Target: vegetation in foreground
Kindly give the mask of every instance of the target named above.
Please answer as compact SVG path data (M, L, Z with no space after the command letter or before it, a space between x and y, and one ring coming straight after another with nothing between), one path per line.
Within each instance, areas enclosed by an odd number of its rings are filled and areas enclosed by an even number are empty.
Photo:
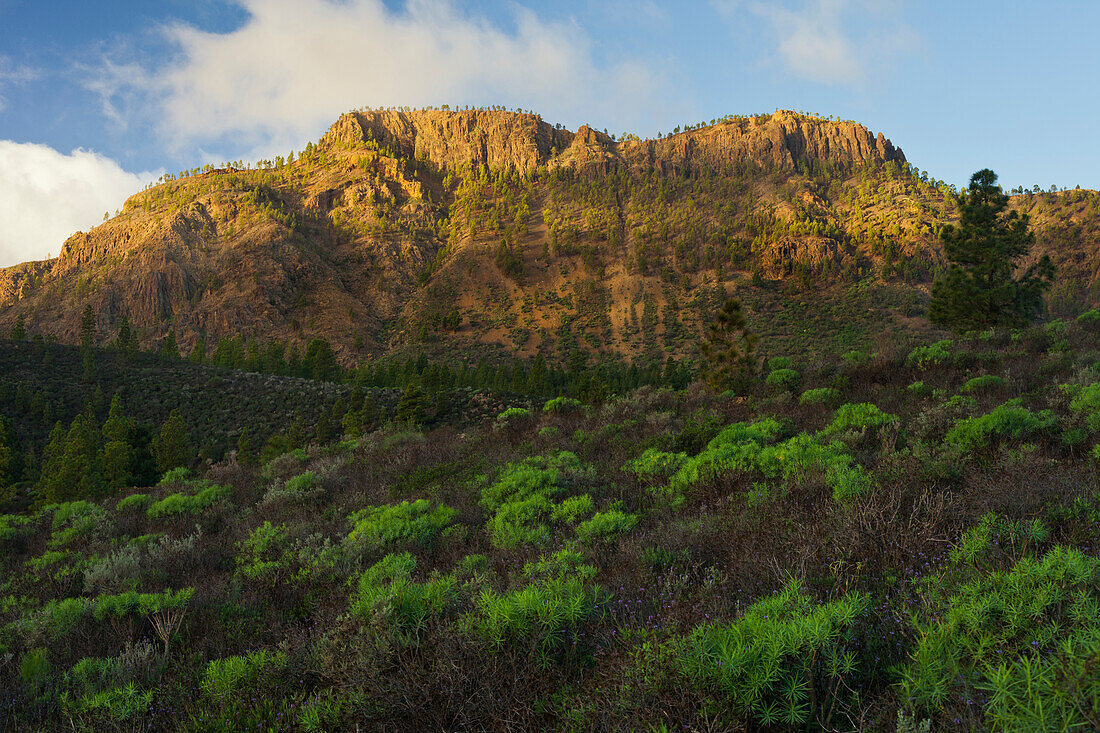
M4 729L361 730L489 729L610 730L1091 730L1100 726L1100 528L1098 312L1076 320L874 353L850 352L834 364L775 358L747 396L644 388L591 407L561 396L536 409L512 408L478 428L390 426L340 442L291 451L257 466L224 461L199 474L168 470L154 488L115 490L108 498L68 500L1 517L0 714Z

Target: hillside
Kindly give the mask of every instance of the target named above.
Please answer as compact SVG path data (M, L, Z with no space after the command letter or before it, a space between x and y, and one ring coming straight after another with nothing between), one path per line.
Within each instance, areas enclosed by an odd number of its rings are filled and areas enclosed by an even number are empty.
M226 459L197 474L173 468L153 488L124 488L0 517L0 730L359 731L363 730L722 731L1091 730L1100 725L1100 570L1098 465L1100 432L1099 309L1078 319L901 349L891 344L843 359L777 358L745 396L646 387L591 406L562 397L477 424L424 430L393 425L249 463ZM228 397L210 386L205 399Z
M310 338L324 337L345 365L387 354L426 351L448 359L514 355L563 363L574 351L628 359L694 356L700 329L727 294L740 296L769 353L855 348L879 333L923 333L927 284L939 260L937 231L956 214L949 189L909 166L902 151L860 125L792 113L724 118L654 140L615 140L591 128L567 131L532 114L487 110L357 111L343 115L319 141L298 155L247 168L208 169L163 182L132 197L118 216L67 241L57 259L0 269L0 334L22 317L31 331L75 344L84 307L92 306L101 344L113 339L125 318L146 348L153 348L171 332L186 354L200 338L210 347L224 338L275 340L302 351ZM1100 194L1080 192L1013 197L1039 224L1039 247L1065 266L1054 306L1070 315L1097 301L1096 239ZM1072 197L1072 227L1061 215Z

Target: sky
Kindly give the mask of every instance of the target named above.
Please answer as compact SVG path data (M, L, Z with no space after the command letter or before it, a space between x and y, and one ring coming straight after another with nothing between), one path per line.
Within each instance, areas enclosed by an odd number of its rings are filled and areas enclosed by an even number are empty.
M303 149L344 112L362 106L495 105L534 110L550 122L647 136L722 116L790 109L854 120L890 138L916 167L962 188L978 168L993 168L1003 186L1099 188L1100 53L1094 37L1100 26L1100 4L1092 0L771 0L647 1L395 0L0 0L0 267L57 254L65 237L98 224L130 195L165 173L228 160L256 160Z

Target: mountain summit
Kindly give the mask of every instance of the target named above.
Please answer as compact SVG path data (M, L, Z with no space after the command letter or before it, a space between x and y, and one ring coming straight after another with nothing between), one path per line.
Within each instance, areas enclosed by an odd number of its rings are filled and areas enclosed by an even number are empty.
M185 172L131 197L121 213L95 229L70 236L56 259L0 269L0 334L22 317L32 332L77 342L82 311L92 307L99 341L109 342L126 320L146 348L172 335L185 352L201 340L210 347L226 339L277 341L300 348L316 336L327 339L344 362L417 349L478 357L493 353L564 359L572 352L654 358L694 354L700 330L726 296L737 294L767 343L795 349L821 345L825 336L853 342L877 330L921 328L926 286L939 259L938 230L956 216L951 189L913 168L887 138L860 125L790 112L717 119L653 140L617 139L586 126L571 132L529 113L494 110L350 111L301 153L251 166L240 164ZM1067 300L1086 290L1091 277L1089 244L1100 210L1091 191L1016 197L1039 224L1054 210L1038 248L1069 264ZM1072 233L1059 228L1064 221L1078 222Z

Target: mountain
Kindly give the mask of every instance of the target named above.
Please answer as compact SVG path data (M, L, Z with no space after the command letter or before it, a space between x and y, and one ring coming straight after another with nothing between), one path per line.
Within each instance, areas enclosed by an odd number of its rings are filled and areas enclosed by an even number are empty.
M324 337L345 363L414 350L468 358L512 354L563 360L576 351L632 358L694 355L702 327L728 294L741 298L768 351L852 349L878 332L928 330L922 316L932 272L939 262L938 231L956 215L951 190L911 166L900 149L861 125L789 112L714 120L655 140L617 139L585 126L573 133L532 114L494 110L355 111L341 116L323 137L295 158L191 171L134 195L114 218L66 240L58 258L0 269L0 334L22 318L30 331L75 344L86 306L95 313L98 342L113 340L125 318L145 347L154 347L171 333L186 353L201 337L210 349L222 338L278 340L302 350L311 338ZM1087 191L1014 196L1017 208L1031 213L1040 237L1036 253L1049 250L1063 267L1060 289L1052 300L1059 312L1072 313L1097 302L1096 235L1100 221L1100 195Z

